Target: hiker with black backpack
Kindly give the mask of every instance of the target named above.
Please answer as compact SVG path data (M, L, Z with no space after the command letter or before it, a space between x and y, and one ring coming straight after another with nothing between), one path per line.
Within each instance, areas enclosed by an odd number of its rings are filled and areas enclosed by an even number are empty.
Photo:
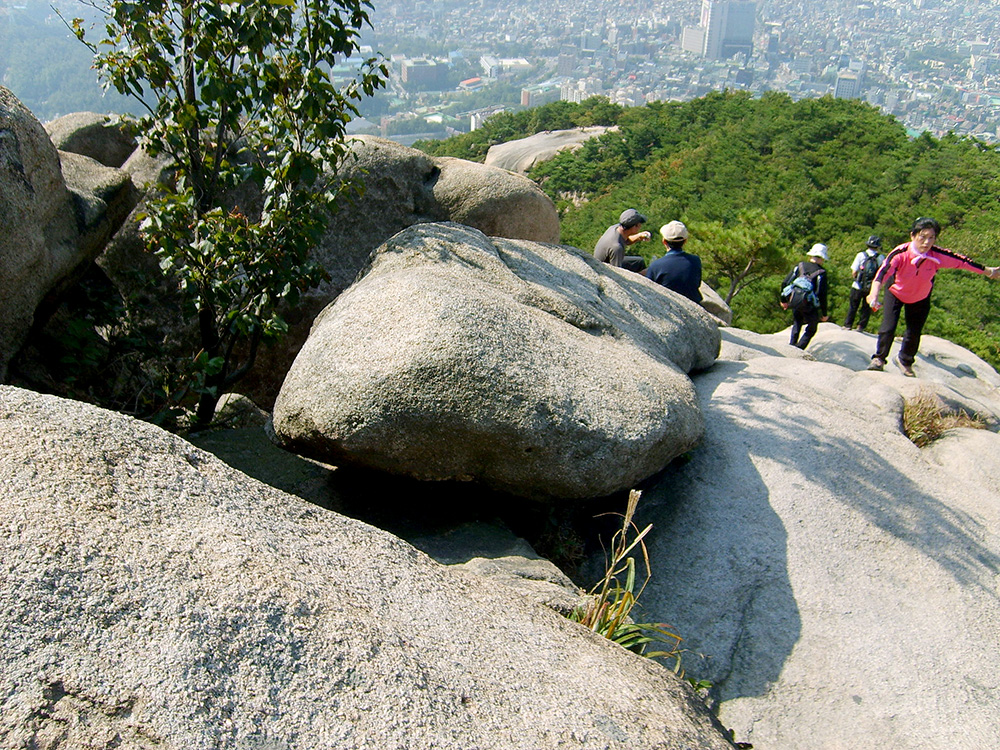
M879 252L882 243L880 237L872 234L868 239L866 249L857 254L851 266L853 281L849 296L849 308L842 328L848 329L852 328L855 316L860 306L857 329L860 332L864 332L869 320L872 310L866 298L870 292L872 282L886 257Z
M819 321L828 321L827 306L827 288L826 273L822 264L828 260L827 246L818 242L807 251L808 261L801 262L789 272L782 285L780 304L783 309L791 309L793 313L790 344L804 350L817 331Z

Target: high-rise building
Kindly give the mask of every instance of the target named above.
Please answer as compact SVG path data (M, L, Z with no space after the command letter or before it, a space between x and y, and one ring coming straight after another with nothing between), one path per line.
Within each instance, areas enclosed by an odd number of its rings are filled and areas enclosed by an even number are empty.
M701 54L709 59L725 60L739 53L752 54L756 15L756 3L752 0L702 0L700 29L703 34ZM684 46L687 50L698 36L685 33Z
M834 97L840 99L856 99L861 97L861 82L859 76L854 73L841 73L837 78L834 93Z

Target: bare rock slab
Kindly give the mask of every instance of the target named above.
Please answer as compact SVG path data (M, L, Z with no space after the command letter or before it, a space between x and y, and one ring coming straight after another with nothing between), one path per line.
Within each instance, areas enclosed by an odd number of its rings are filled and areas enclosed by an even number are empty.
M478 231L452 224L426 224L402 232L379 248L367 273L321 314L284 382L273 412L274 431L280 445L331 464L351 463L426 480L476 480L500 490L527 497L578 498L599 496L631 487L695 445L702 437L703 422L687 372L711 366L720 347L720 333L713 318L699 307L636 275L600 264L581 251L563 246L486 237Z
M694 378L706 423L706 438L685 464L672 466L642 498L639 524L654 524L647 540L654 576L642 599L646 618L672 623L685 639L687 675L713 682L711 694L723 723L758 750L798 748L980 748L1000 746L1000 521L1000 442L995 431L954 429L927 448L919 449L900 432L904 399L923 387L944 398L978 404L984 414L998 413L997 374L970 353L925 336L916 380L895 372L864 371L875 338L822 323L821 332L805 354L787 345L787 338L725 330L726 344L716 366Z
M730 747L702 702L667 669L617 646L499 584L491 585L472 573L441 566L396 537L270 488L157 427L82 404L0 385L0 633L0 747L108 750L115 748L312 750L319 748L442 750L576 748L614 750Z
M603 126L594 126L554 131L545 131L531 136L494 145L489 148L484 164L521 174L525 174L538 164L552 159L560 152L566 150L576 151L587 141L599 136L610 128Z

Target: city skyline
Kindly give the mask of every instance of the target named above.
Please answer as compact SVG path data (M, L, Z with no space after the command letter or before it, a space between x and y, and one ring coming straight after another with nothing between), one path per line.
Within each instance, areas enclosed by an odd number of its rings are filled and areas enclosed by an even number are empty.
M800 0L759 0L755 3L714 2L715 6L754 5L756 22L751 48L731 59L711 60L683 48L685 29L698 28L709 0L618 3L520 0L502 6L483 0L443 0L406 5L394 0L376 6L373 16L374 30L366 36L376 49L393 49L401 37L411 50L427 39L428 49L448 48L470 60L481 55L525 54L534 68L530 86L558 80L565 89L604 95L616 103L635 106L651 101L690 99L716 89L782 90L795 98L834 95L865 100L900 119L914 133L926 130L939 137L950 130L992 142L1000 142L1000 19L991 4L977 0L889 0L875 4L837 0L823 5L822 19L816 11L819 4Z

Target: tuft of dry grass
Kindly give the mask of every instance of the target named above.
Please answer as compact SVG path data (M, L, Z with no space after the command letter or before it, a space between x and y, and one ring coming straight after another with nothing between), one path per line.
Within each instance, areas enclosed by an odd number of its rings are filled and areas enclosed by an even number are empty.
M903 419L904 434L918 447L924 447L940 437L946 431L953 428L987 429L987 421L978 414L970 415L963 410L949 411L933 393L922 389L913 397L904 400Z
M634 623L630 615L651 575L648 553L643 539L651 529L651 524L640 531L634 523L633 518L640 495L639 491L631 490L620 529L613 536L607 558L605 575L590 592L585 604L574 610L570 619L634 652L651 658L666 657L674 662L674 671L683 676L680 662L681 652L679 645L682 639L664 623ZM635 553L641 554L645 569L645 580L637 591ZM666 645L665 650L646 651L649 643L658 643Z

